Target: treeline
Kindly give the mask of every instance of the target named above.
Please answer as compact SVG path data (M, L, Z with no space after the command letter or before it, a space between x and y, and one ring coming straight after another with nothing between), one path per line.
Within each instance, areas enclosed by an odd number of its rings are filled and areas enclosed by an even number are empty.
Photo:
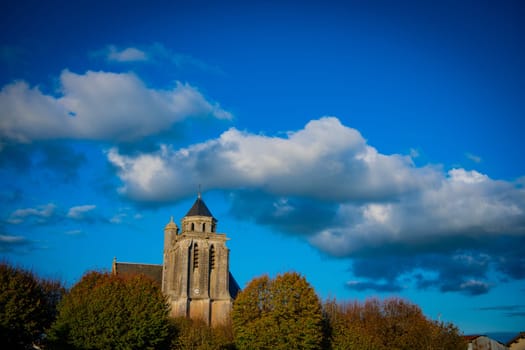
M393 349L465 349L466 345L458 329L453 325L426 319L418 306L397 298L384 300L370 299L365 302L339 303L335 299L321 302L305 278L296 273L284 273L272 279L266 276L253 279L237 297L234 303L231 324L210 329L204 322L180 318L169 318L169 304L156 283L142 275L120 276L98 272L89 272L67 292L60 282L41 279L29 271L0 262L0 344L7 349L188 349L362 349L372 350Z

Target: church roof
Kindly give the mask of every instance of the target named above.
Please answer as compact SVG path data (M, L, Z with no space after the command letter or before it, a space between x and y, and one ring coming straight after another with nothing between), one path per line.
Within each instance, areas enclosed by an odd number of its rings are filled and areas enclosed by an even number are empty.
M231 272L229 272L229 290L230 296L234 299L235 299L237 295L241 290L241 289Z
M185 216L187 217L192 216L201 216L212 217L213 219L213 216L202 199L200 195L199 195L197 199L191 208Z
M122 275L128 274L133 275L138 274L142 274L150 278L159 284L159 286L162 285L162 271L163 267L162 265L152 264L125 263L123 263L114 261L114 273Z

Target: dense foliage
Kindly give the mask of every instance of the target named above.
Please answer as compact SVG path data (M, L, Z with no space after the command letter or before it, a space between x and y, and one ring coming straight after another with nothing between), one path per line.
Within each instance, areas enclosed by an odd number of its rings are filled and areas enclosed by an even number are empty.
M167 345L169 332L169 323L168 319L169 307L158 285L154 282L142 275L125 276L116 276L108 273L90 272L81 279L64 298L59 305L59 313L56 321L52 327L49 335L52 348L83 349L157 349Z
M172 319L173 330L174 332L172 339L171 350L184 350L188 349L199 350L207 350L220 349L222 350L235 349L235 344L234 346L231 324L211 328L202 321L200 320L193 320L183 317Z
M233 309L232 318L235 341L236 346L240 349L318 349L322 346L323 334L323 321L321 304L314 290L308 283L305 278L296 273L285 273L271 280L267 275L252 280L236 298Z
M362 302L339 303L334 300L327 301L322 305L313 289L303 277L296 273L284 273L271 280L267 275L253 279L236 298L232 313L232 324L211 328L203 322L184 318L168 319L169 306L158 285L144 276L116 276L107 273L89 272L66 295L61 283L39 279L28 271L0 263L0 342L3 347L11 349L28 349L36 345L41 348L56 349L191 349L200 350L223 349L298 349L401 350L410 349L447 350L466 349L466 344L458 329L452 324L427 319L418 306L398 298L382 300L372 299Z
M36 277L32 272L10 266L5 263L0 263L0 340L3 347L11 349L24 349L31 348L33 344L40 344L46 328L50 326L56 315L56 305L65 291L60 283L55 281L42 280Z
M411 349L446 350L465 349L466 345L457 328L450 324L446 324L429 320L425 317L418 306L398 298L392 298L381 301L374 299L370 299L363 303L338 304L334 301L329 301L324 304L324 311L330 327L330 341L332 349L388 350L407 350Z

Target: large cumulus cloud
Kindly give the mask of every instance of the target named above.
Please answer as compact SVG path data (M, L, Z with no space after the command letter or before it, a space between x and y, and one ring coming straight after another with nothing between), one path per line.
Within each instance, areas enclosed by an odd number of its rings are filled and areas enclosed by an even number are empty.
M328 117L309 122L304 129L290 133L285 137L273 137L248 133L232 128L222 134L219 138L178 150L163 145L158 152L129 157L121 154L115 149L111 149L107 157L119 170L119 174L124 182L123 193L139 201L175 200L192 193L194 186L187 186L188 179L210 188L231 189L246 188L257 189L274 195L297 196L337 202L384 200L415 191L429 183L439 182L438 174L430 168L416 168L408 156L395 155L385 156L369 145L357 130L346 127L336 118Z
M0 139L19 142L63 138L120 141L135 140L170 128L173 124L190 117L201 116L211 116L215 118L228 119L232 117L230 113L224 110L216 103L210 102L195 88L188 84L177 82L174 87L165 90L149 88L133 73L118 73L89 71L84 74L79 74L64 70L59 79L59 95L55 96L43 93L38 87L31 87L27 82L19 81L4 86L0 92L0 110L2 114L0 121Z
M525 231L525 191L512 183L493 180L475 170L453 169L442 175L438 182L422 187L416 192L400 194L394 201L359 203L346 202L339 206L337 224L318 233L310 239L318 246L334 255L345 255L388 247L400 249L428 249L434 251L443 246L450 249L452 241L461 242L467 239L486 238L501 234L516 235L523 235Z
M302 234L316 247L327 254L338 257L352 257L355 280L349 281L348 287L360 290L369 288L381 291L395 291L401 289L403 278L409 277L418 288L436 287L443 291L453 291L479 295L489 290L492 282L488 280L488 271L497 271L506 278L524 278L525 262L519 253L512 250L513 245L521 243L525 236L525 191L519 183L497 180L475 170L457 168L446 171L439 166L416 166L409 155L382 154L368 143L358 131L343 125L334 116L308 122L304 128L281 137L253 134L232 128L216 139L177 150L165 145L155 152L130 156L121 154L116 147L108 151L108 159L116 168L122 182L121 193L137 202L155 204L173 201L192 194L199 183L208 188L232 192L232 212L241 212L240 216L271 226L283 233ZM381 271L381 279L377 279L377 271ZM368 264L372 257L376 264Z

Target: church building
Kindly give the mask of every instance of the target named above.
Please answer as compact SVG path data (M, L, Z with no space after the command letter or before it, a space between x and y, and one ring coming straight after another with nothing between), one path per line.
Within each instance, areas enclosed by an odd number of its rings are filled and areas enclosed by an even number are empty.
M160 284L171 305L171 317L186 317L204 320L208 325L215 326L228 322L230 315L233 301L240 289L229 270L229 250L226 245L227 238L225 234L216 232L217 222L209 210L199 194L194 204L182 220L180 230L176 223L171 219L164 229L164 252L162 265L127 263L119 263L114 258L112 270L114 274L142 273L152 278Z

